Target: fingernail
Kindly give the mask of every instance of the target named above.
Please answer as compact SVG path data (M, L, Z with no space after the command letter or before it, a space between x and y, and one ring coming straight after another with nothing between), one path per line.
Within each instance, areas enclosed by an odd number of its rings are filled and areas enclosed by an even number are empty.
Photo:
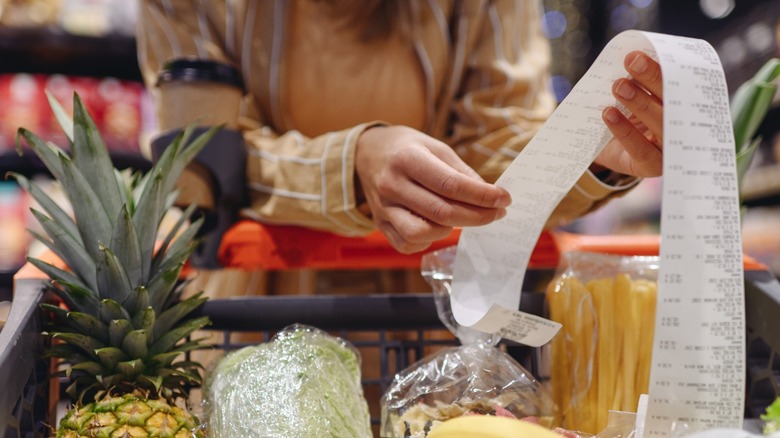
M506 209L500 209L497 214L495 220L499 220L503 218L507 215L507 213Z
M618 86L616 91L618 95L627 100L632 100L635 95L635 91L632 84L627 80L622 80Z
M504 195L506 196L499 196L496 200L493 207L496 208L503 208L508 207L511 203L511 199L509 195Z
M607 108L604 113L604 117L608 122L612 124L616 124L620 122L620 116L618 111L614 108Z
M635 59L629 64L629 68L632 72L640 74L644 72L647 68L648 64L644 56L639 55L635 57Z

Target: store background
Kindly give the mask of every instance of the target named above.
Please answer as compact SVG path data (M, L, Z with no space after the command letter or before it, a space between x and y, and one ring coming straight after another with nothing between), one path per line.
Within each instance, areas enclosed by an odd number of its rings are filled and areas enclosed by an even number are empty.
M67 105L75 89L93 114L119 167L149 168L141 152L150 132L154 131L154 117L148 95L140 81L133 34L137 17L137 2L124 0L0 0L0 174L17 171L46 184L47 176L31 154L17 155L14 144L15 131L20 125L62 146L63 136L52 116L44 92L45 88ZM639 29L707 39L721 56L731 93L771 57L780 55L780 1L771 0L544 0L545 12L542 25L552 44L554 64L551 86L561 101L610 39L625 29ZM742 226L745 251L770 266L777 275L780 269L780 108L774 108L762 126L764 141L745 182L743 196L748 209ZM658 234L661 179L644 180L635 190L598 211L571 223L565 230L588 234ZM8 297L12 275L21 264L31 243L26 228L35 226L28 211L31 201L13 182L0 180L0 302ZM51 192L56 195L56 188L49 185Z

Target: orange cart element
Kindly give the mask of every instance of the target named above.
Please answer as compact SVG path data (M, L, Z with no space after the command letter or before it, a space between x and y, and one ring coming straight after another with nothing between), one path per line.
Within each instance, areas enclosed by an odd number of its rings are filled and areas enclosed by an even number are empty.
M461 233L459 228L454 229L448 237L436 242L424 252L413 254L401 254L394 249L380 232L376 231L364 237L348 237L336 235L326 232L291 226L266 225L247 220L239 222L223 235L218 254L218 260L225 268L279 270L298 269L419 269L422 256L428 252L456 245ZM554 268L558 262L559 254L552 233L546 232L541 235L531 257L529 268Z
M456 245L462 231L456 227L449 236L435 243L424 252L409 255L397 252L380 232L376 231L364 237L346 237L325 232L293 226L267 225L245 219L237 223L224 234L218 252L218 260L226 268L251 270L255 269L274 270L307 269L327 270L332 269L419 269L422 257L425 253ZM583 235L557 231L543 231L529 259L528 269L555 269L558 265L561 253L572 251L595 252L620 255L658 256L661 236L655 235ZM745 254L744 265L746 270L767 270L765 266Z

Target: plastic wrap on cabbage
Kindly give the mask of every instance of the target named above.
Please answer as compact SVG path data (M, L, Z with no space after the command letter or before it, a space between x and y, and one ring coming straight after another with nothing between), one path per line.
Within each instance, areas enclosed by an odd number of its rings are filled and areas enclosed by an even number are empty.
M441 320L458 338L462 345L443 349L421 360L397 374L381 400L382 407L381 434L382 438L423 438L443 421L465 415L494 415L517 418L530 417L552 417L555 405L540 384L514 359L496 346L498 338L457 324L452 314L449 296L454 258L456 248L452 247L428 254L422 258L423 275L432 286L438 313Z
M344 340L333 337L316 328L297 325L282 330L269 342L244 348L228 355L218 363L207 383L206 391L209 435L215 437L263 437L286 438L315 437L371 437L370 418L360 379L360 362L357 350Z

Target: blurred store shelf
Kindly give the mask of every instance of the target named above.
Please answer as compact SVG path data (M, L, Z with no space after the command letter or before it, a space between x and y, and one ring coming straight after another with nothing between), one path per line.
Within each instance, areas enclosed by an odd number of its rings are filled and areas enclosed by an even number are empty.
M90 36L71 34L55 26L36 28L22 28L0 27L0 58L4 60L0 65L0 73L14 73L19 72L98 77L113 77L126 80L141 81L141 76L137 61L135 38L131 35L113 33L100 36Z
M5 301L11 301L12 296L12 292L13 276L17 271L19 267L11 269L0 269L0 302Z
M4 176L9 172L15 172L26 176L45 175L49 174L42 162L31 152L25 153L21 156L14 151L9 151L5 152L0 152L0 175ZM132 169L140 171L148 171L152 165L150 161L142 156L134 153L112 152L111 157L115 167L122 169Z

